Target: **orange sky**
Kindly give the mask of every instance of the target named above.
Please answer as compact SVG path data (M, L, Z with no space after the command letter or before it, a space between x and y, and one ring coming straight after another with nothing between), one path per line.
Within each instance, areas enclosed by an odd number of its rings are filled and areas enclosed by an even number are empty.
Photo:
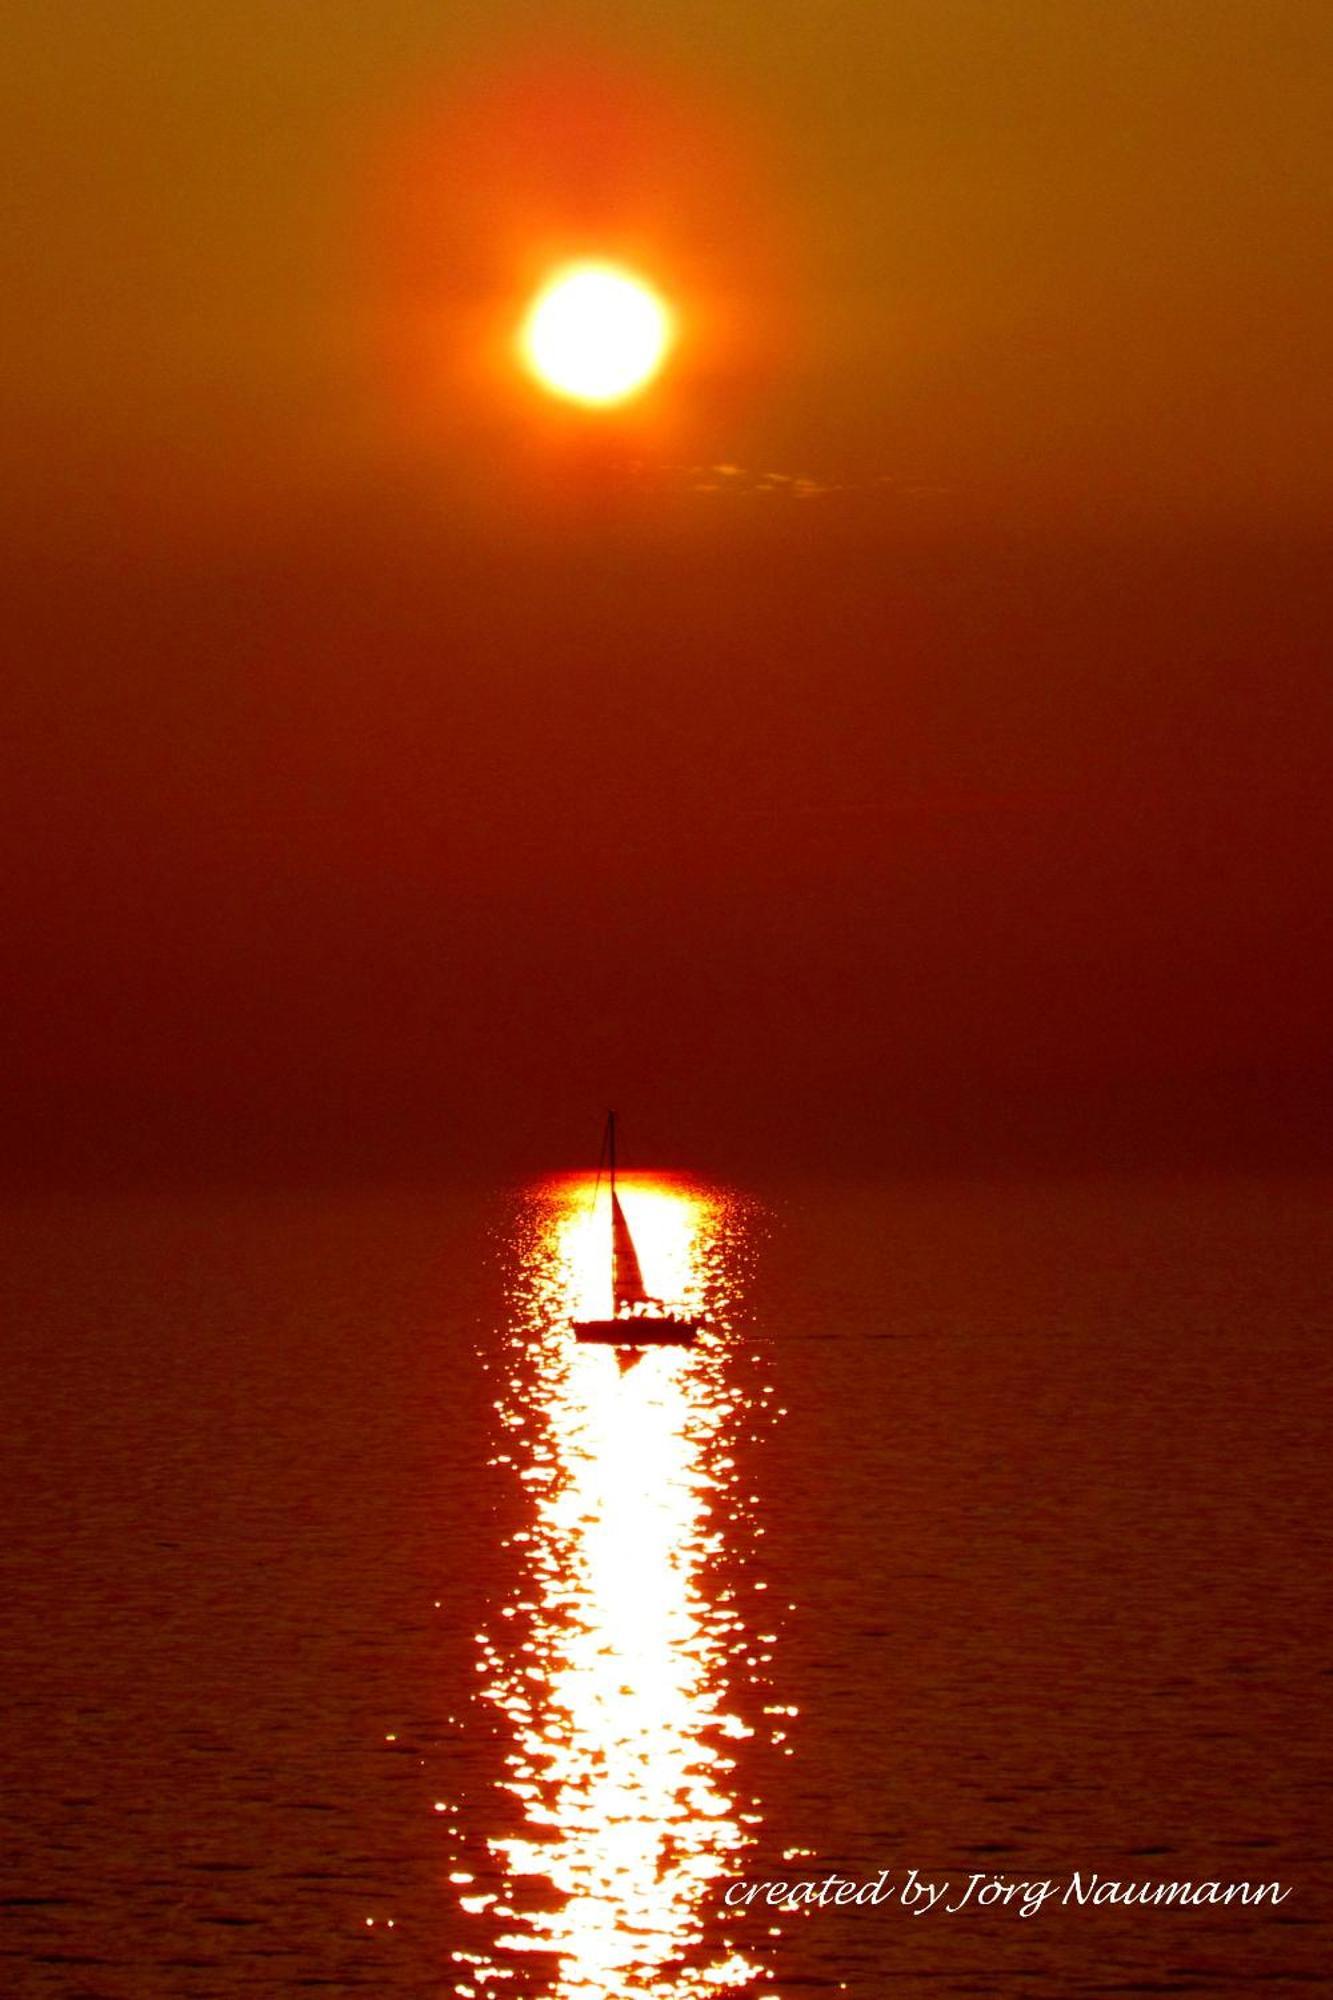
M454 320L442 333L442 370L469 366L468 338L523 219L503 204L525 174L539 228L559 227L578 200L650 236L735 319L757 311L777 355L761 397L712 393L692 416L703 455L836 478L950 487L958 510L1063 508L1318 524L1328 512L1328 144L1333 20L1318 0L1033 1L1013 8L981 0L859 0L826 9L780 0L455 5L181 6L178 0L19 0L2 127L19 212L7 263L4 374L23 507L43 497L82 513L170 485L193 510L375 480L402 445L368 352L381 305L360 232L388 155L438 113L442 179L420 197L436 209L439 298ZM571 81L565 117L519 127L508 159L494 129L517 78ZM616 118L640 128L607 169L628 174L619 202L586 171ZM754 232L764 234L768 268L755 270ZM579 72L602 76L579 103Z
M56 1159L417 1156L475 1145L500 1111L541 1166L591 1105L636 1101L665 1153L689 1153L725 1127L754 1152L821 1158L831 1102L857 1104L866 1159L1116 1152L1309 1150L1329 1002L1326 525L1329 513L1329 9L1220 0L881 1L717 0L220 7L21 0L0 128L12 191L0 350L13 657L6 922L26 1139ZM509 366L508 329L552 256L631 254L682 311L679 356L643 405L608 419L558 411Z

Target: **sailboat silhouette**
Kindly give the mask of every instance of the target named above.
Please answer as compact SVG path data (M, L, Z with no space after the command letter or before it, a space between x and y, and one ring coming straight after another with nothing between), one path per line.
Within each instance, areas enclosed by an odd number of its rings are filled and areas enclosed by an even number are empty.
M609 1160L611 1223L611 1265L613 1317L573 1322L577 1340L630 1349L650 1345L691 1345L698 1330L698 1323L673 1314L647 1291L637 1251L617 1192L616 1117L614 1111L608 1112L602 1156Z

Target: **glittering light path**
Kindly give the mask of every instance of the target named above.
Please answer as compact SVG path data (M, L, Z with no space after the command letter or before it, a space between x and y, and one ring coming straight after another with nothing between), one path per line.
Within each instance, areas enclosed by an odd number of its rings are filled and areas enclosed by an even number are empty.
M504 1441L496 1460L509 1466L530 1497L530 1521L511 1540L510 1595L478 1642L481 1694L508 1722L507 1777L517 1831L489 1838L490 1883L459 1883L462 1907L495 1926L487 1948L459 1954L458 1994L527 1990L534 1977L553 2000L604 2000L651 1992L681 1999L750 1989L759 1969L717 1935L718 1877L736 1872L760 1816L735 1797L734 1749L753 1732L737 1712L743 1661L760 1668L759 1639L745 1632L736 1591L723 1583L734 1471L726 1446L738 1394L727 1382L728 1202L675 1184L629 1184L622 1195L649 1282L664 1300L707 1316L713 1331L694 1351L653 1350L623 1372L613 1352L577 1347L568 1330L571 1316L605 1308L606 1225L582 1183L557 1183L532 1199L520 1251L508 1375L495 1409Z

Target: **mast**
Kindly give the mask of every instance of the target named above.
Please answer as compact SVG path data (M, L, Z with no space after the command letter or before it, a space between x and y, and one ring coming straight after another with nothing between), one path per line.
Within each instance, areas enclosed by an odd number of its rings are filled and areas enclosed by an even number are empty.
M611 1221L611 1265L613 1312L621 1307L651 1303L636 1249L618 1195L616 1183L616 1122L614 1112L608 1112L606 1144L609 1162Z

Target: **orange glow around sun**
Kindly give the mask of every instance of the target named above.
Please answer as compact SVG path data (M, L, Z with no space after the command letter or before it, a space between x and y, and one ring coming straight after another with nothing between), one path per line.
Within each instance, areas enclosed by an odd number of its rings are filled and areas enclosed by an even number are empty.
M792 360L793 300L801 289L774 180L760 168L765 145L731 94L701 97L697 79L544 46L540 42L467 80L424 80L415 100L393 106L372 151L359 224L369 310L365 322L387 452L462 482L478 516L497 505L507 533L518 494L548 525L586 498L635 481L630 467L708 462L744 410Z
M643 390L658 373L674 339L673 316L654 288L625 268L609 263L586 261L567 266L553 276L531 304L519 335L519 351L526 366L543 387L560 397L589 406L604 407L622 403Z

